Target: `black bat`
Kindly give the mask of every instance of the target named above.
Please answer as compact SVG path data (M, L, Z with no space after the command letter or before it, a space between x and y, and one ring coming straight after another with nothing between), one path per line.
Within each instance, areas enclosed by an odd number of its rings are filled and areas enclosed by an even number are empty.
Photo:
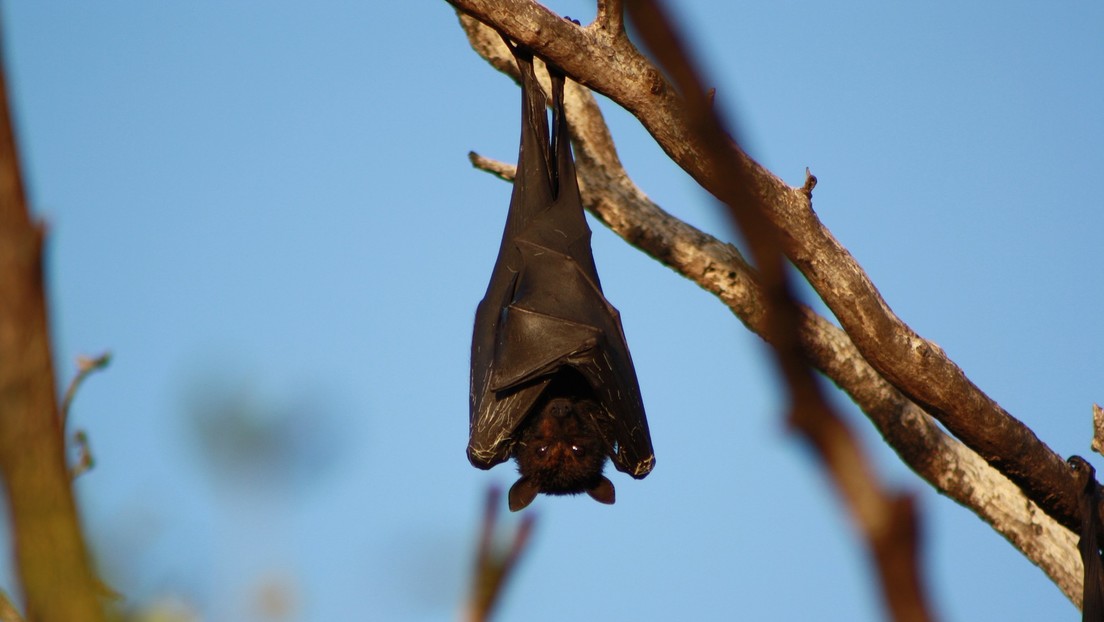
M519 66L522 85L522 135L514 187L499 253L486 294L476 310L471 359L469 462L485 470L514 456L522 474L509 493L511 511L527 506L537 493L574 494L585 492L601 502L614 503L614 486L601 474L608 455L617 469L639 479L645 477L654 467L654 456L639 387L617 310L603 296L590 245L591 233L583 213L563 108L564 74L549 64L553 101L552 133L549 137L545 96L536 79L531 51L508 43Z
M1071 456L1067 462L1073 468L1078 487L1080 511L1082 524L1078 547L1082 558L1084 571L1082 613L1084 622L1104 622L1104 560L1101 556L1097 532L1100 523L1099 508L1100 497L1093 467L1081 456Z

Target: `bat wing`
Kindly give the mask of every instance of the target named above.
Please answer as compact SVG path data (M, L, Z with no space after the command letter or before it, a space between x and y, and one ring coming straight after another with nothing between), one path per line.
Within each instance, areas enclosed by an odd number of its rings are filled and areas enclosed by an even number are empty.
M597 423L616 468L640 479L653 469L654 457L638 383L617 310L604 298L590 248L590 232L581 205L562 107L563 77L553 70L553 134L549 145L544 97L533 71L532 56L515 48L523 86L523 129L517 176L500 253L485 297L478 307L473 337L469 459L477 466L488 468L509 458L516 432L554 375L567 366L583 375L602 407Z

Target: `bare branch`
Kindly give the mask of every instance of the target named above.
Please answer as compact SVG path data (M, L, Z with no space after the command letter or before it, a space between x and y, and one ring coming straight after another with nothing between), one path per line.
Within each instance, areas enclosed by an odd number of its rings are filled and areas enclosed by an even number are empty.
M490 159L473 152L469 152L469 159L474 167L481 169L494 175L502 180L512 182L516 174L516 167L496 160Z
M975 512L1035 563L1042 568L1073 602L1081 601L1081 571L1075 536L1025 497L1022 491L963 444L945 434L928 415L889 384L868 365L842 330L807 308L803 311L802 348L813 364L853 398L907 465L942 493ZM765 335L764 305L754 273L735 248L678 220L650 201L625 173L596 102L588 90L569 81L566 100L584 206L626 241L719 297L754 333ZM460 21L477 51L489 49L481 40L500 41L496 32L461 14ZM476 155L469 155L475 166L512 181L514 166ZM512 77L516 71L503 47L501 58L488 58L493 67L504 67Z
M786 235L781 240L787 254L831 308L862 353L878 371L1027 493L1028 498L1075 532L1080 526L1073 477L1064 460L1038 439L1034 433L978 389L938 346L921 338L892 313L863 270L817 218L803 189L792 188L734 147L737 157L751 170L754 192L769 205L768 216ZM625 39L599 36L595 24L581 29L528 0L449 0L452 5L533 49L535 53L557 64L573 79L608 96L636 116L667 154L709 191L719 196L731 171L711 160L690 126L684 102L656 69Z

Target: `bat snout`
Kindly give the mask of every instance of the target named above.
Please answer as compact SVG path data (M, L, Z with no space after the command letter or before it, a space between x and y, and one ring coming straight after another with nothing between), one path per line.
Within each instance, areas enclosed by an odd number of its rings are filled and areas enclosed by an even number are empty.
M563 398L557 398L550 401L547 407L547 412L554 417L560 419L572 416L574 409L573 405L570 400Z

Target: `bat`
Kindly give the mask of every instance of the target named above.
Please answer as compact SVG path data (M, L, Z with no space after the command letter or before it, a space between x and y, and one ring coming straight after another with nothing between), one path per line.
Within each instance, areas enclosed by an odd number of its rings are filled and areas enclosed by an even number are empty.
M471 359L469 462L485 470L514 457L521 475L508 494L511 511L526 507L539 492L554 495L586 493L602 503L614 503L614 485L601 474L608 457L617 469L639 480L652 470L655 460L639 386L618 312L603 295L590 245L591 232L583 214L563 105L564 73L548 64L552 87L552 128L549 134L546 99L535 75L532 52L507 41L520 70L522 91L522 130L516 177L500 249L485 296L476 308Z
M1082 613L1084 622L1104 622L1104 560L1101 556L1097 534L1100 521L1099 510L1099 497L1094 469L1086 460L1079 456L1071 456L1067 462L1073 468L1078 487L1082 527L1078 547L1082 558L1084 571Z

